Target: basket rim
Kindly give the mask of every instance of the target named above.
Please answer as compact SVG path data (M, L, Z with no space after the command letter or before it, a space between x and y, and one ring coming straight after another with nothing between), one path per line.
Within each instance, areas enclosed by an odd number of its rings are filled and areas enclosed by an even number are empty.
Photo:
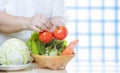
M62 57L66 57L75 56L75 54L67 55L54 56L47 56L43 55L31 54L32 57L38 57L49 58Z

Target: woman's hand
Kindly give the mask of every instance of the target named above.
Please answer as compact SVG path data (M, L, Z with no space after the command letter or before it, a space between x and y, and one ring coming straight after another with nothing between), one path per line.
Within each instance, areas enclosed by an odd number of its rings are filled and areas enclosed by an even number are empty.
M65 19L59 16L54 16L56 17L51 18L51 21L54 26L60 26L65 24Z
M52 32L53 30L54 32L54 29L58 26L64 25L65 23L65 19L59 16L54 16L56 17L52 17L48 22L46 25L51 28L47 29Z
M29 23L27 25L27 29L30 30L36 31L39 32L43 30L45 30L49 28L49 27L46 26L46 24L49 20L50 19L46 16L41 14L36 14L36 15L29 19Z

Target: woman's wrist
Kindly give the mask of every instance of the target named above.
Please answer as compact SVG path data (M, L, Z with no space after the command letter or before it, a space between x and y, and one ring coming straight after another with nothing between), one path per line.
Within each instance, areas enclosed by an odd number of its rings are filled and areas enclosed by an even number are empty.
M31 18L27 17L23 17L22 20L23 18L22 25L23 30L28 30L28 27L30 23Z

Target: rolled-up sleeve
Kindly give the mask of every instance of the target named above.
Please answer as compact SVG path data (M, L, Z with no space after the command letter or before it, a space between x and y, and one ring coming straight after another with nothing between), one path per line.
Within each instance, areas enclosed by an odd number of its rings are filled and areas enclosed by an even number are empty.
M66 19L67 19L68 16L66 12L66 7L64 1L65 0L57 0L53 3L56 3L52 5L55 5L53 6L53 10L52 17L56 16L60 16Z
M7 1L5 0L0 0L0 12L5 12L6 10Z

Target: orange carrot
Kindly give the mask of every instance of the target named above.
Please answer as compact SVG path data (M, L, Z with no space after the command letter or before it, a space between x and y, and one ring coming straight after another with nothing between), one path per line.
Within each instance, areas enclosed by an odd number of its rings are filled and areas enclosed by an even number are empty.
M69 55L74 53L74 49L73 51L74 48L77 44L79 40L75 40L71 42L70 42L67 47L63 50L62 55Z

